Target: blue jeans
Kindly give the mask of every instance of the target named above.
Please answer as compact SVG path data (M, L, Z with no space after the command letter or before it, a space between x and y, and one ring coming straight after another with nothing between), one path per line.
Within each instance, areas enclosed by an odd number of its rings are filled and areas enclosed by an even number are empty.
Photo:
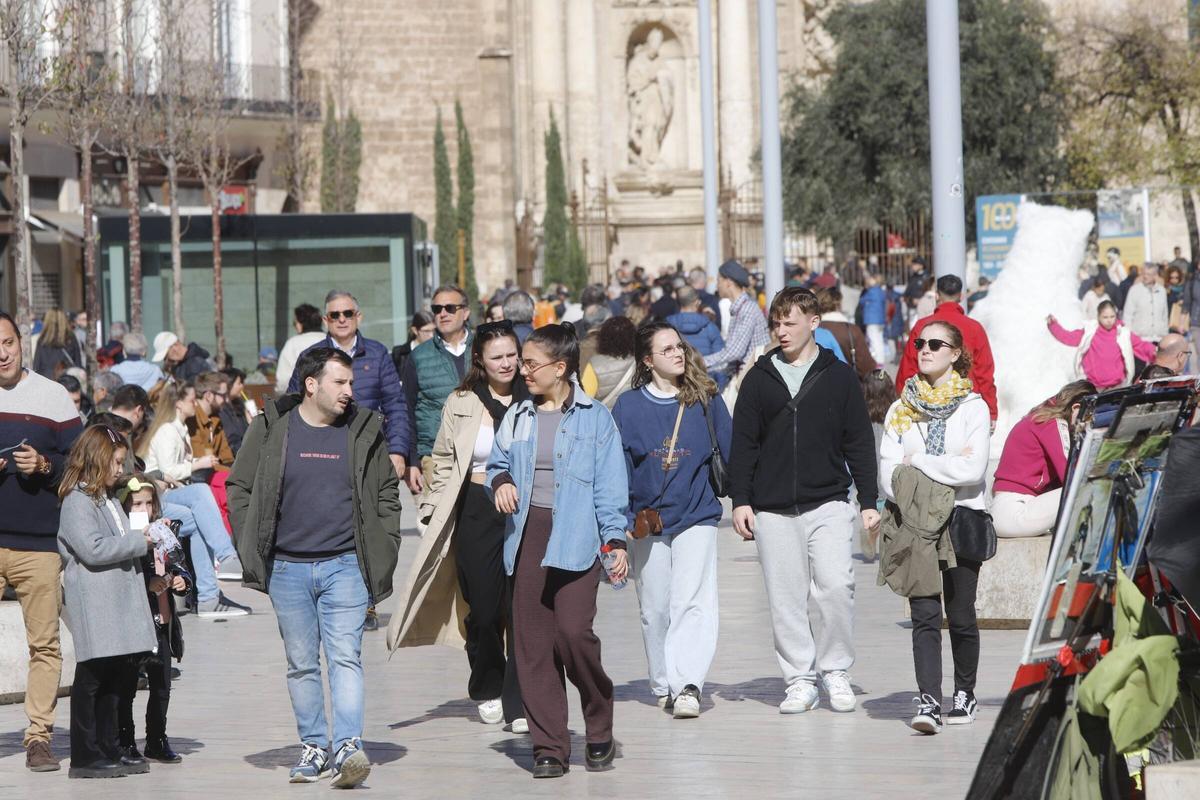
M181 521L181 536L186 537L196 572L195 579L198 602L217 600L219 594L218 581L213 559L223 561L236 556L232 540L226 528L219 508L210 488L205 484L196 483L169 490L163 494L163 517Z
M333 721L334 754L347 742L362 737L364 713L364 687L361 654L362 637L369 593L360 571L356 554L352 552L325 561L302 563L274 560L268 586L284 645L288 664L287 683L301 742L328 750L329 742L319 650L323 647L328 668Z

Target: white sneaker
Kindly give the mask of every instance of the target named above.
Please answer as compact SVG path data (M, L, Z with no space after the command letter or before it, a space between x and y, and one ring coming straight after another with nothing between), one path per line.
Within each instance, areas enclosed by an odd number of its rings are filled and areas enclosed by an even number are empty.
M700 713L700 692L695 686L688 684L675 698L673 709L673 718L697 718Z
M818 705L819 699L818 691L815 685L804 681L800 681L788 687L786 699L778 706L781 714L794 714L803 713L813 709Z
M853 712L856 707L856 698L847 672L841 670L824 673L822 680L829 699L831 709L837 712Z
M243 577L242 565L238 556L234 555L222 561L216 562L215 569L219 580L230 581L241 581Z
M485 701L478 705L478 713L483 722L489 724L497 724L503 722L503 707L501 699L498 698Z
M517 718L510 724L510 729L513 734L529 734L529 726L526 718Z

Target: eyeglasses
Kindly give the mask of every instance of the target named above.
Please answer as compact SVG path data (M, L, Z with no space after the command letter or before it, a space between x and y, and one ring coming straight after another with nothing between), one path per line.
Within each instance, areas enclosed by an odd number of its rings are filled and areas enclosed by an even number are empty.
M444 311L449 314L457 313L460 310L469 307L465 304L434 304L430 306L434 315L440 314Z
M341 311L331 311L327 312L327 318L332 321L336 321L340 319L351 320L358 314L358 310L343 310Z
M685 347L681 342L667 347L661 351L657 351L653 354L663 357L671 357L678 354L683 354L686 352Z
M512 322L508 320L501 320L499 321L489 322L479 325L476 331L476 335L485 336L497 332L512 333L514 329Z
M530 375L544 367L563 362L557 361L552 361L539 364L538 363L526 360L519 360L518 365L520 370L525 372Z
M951 343L938 339L930 339L918 338L913 340L914 347L917 352L922 351L927 345L930 352L937 353L943 348L951 348L955 347Z

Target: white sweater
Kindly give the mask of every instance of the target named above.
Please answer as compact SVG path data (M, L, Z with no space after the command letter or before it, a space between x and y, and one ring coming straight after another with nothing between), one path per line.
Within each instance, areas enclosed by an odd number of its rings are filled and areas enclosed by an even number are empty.
M880 447L880 483L888 499L894 501L891 477L906 455L911 456L910 463L931 479L943 484L955 487L955 505L986 511L986 475L990 450L990 413L986 404L978 394L971 393L946 421L945 455L936 456L927 454L925 443L928 432L928 421L917 422L901 437L890 427L885 428ZM901 401L895 401L885 419L890 421ZM969 447L971 451L969 455L962 454Z
M175 421L161 426L151 439L145 461L146 472L160 471L165 478L174 481L184 481L192 476L192 453L189 436L185 424L177 418Z

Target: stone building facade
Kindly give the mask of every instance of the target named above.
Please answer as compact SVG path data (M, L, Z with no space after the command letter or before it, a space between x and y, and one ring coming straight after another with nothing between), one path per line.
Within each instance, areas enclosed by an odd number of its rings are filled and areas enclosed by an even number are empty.
M480 288L493 288L517 273L519 254L537 253L537 231L545 210L545 159L543 141L552 113L561 132L568 189L578 201L581 216L607 219L610 242L589 242L590 260L614 264L625 258L650 268L682 259L689 265L703 262L703 234L698 23L696 0L356 0L324 0L301 45L301 64L327 86L335 85L334 73L346 77L340 103L352 107L363 125L363 160L358 211L412 211L434 222L433 138L437 109L441 110L454 165L453 104L460 99L476 157L475 255ZM752 158L758 142L758 49L756 4L751 0L716 0L712 3L720 169L725 186L737 187L753 180ZM820 23L834 0L778 0L780 87L792 80L816 80L826 69L830 52ZM317 207L315 180L309 207Z

